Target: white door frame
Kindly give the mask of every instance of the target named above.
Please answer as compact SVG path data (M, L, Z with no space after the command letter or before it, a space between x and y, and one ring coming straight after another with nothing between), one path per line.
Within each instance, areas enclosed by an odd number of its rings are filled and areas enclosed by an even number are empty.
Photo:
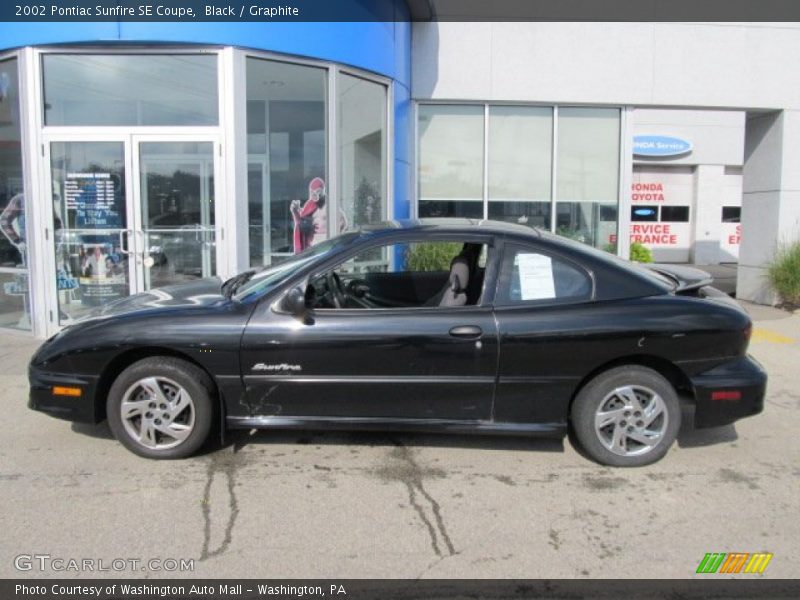
M130 145L123 134L85 133L78 135L59 132L54 134L47 133L42 135L43 185L42 204L44 228L44 243L43 262L45 277L43 282L46 294L45 305L47 310L46 335L50 336L63 328L59 323L59 302L56 276L58 266L56 257L54 212L52 205L52 195L53 185L51 155L51 144L60 142L87 143L98 142L103 143L118 143L122 145L125 178L125 227L120 227L121 230L131 230L133 217L132 180ZM129 292L133 294L138 287L136 271L132 261L128 261ZM128 246L132 242L129 235ZM62 203L67 200L62 196Z
M224 175L220 160L222 149L221 136L216 129L212 132L194 133L167 131L133 133L115 128L106 128L113 131L88 132L84 127L79 131L60 127L58 131L45 131L41 134L43 170L43 188L42 214L44 225L44 251L41 255L43 259L45 302L48 317L46 321L46 335L51 336L63 327L59 324L59 304L56 278L57 268L52 200L52 185L51 144L59 142L115 142L123 145L125 180L125 206L126 226L120 229L127 230L127 247L129 251L128 274L131 294L144 290L145 284L143 258L145 237L142 226L140 161L139 144L143 142L211 142L213 147L214 207L214 224L217 273L224 277L227 254L225 234L225 213L220 191L225 190Z
M136 174L133 183L133 201L134 205L133 225L135 242L133 247L136 254L134 262L139 270L137 291L144 291L146 276L143 260L146 254L144 227L142 220L142 201L141 176L142 172L140 144L151 142L204 142L212 144L213 183L214 187L211 191L214 199L214 230L216 275L227 276L224 266L227 259L224 227L225 212L221 197L225 187L220 159L222 146L221 136L217 134L212 135L191 133L165 134L148 134L136 133L131 135L132 172ZM192 160L189 156L184 160Z

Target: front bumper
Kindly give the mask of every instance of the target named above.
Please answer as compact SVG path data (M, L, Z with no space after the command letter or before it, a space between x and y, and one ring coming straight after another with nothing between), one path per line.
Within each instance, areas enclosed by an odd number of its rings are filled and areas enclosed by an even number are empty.
M695 428L716 427L732 423L742 418L760 413L763 409L767 380L767 373L756 360L749 356L746 356L718 366L710 370L691 377L696 402L695 421ZM737 399L712 399L713 392L738 392L741 396Z
M30 409L40 411L55 417L72 421L91 423L97 423L104 419L103 409L95 401L98 377L86 376L78 376L74 374L52 373L30 366L29 371L30 391L28 405ZM52 389L56 386L76 387L81 389L81 396L68 396L54 395Z

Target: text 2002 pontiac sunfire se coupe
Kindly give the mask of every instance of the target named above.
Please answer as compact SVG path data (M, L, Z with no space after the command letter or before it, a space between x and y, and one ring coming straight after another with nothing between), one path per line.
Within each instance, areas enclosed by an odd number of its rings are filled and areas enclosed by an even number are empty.
M762 411L767 374L747 353L752 321L734 301L712 287L706 273L685 267L637 265L571 241L525 227L494 222L420 220L388 223L339 235L277 265L241 274L222 283L215 278L154 290L113 302L47 340L30 363L30 407L62 418L95 423L107 418L116 438L134 453L151 458L183 458L197 451L215 428L365 429L560 436L570 431L586 455L605 465L638 466L661 459L675 440L681 422L681 402L692 402L696 427L725 425Z

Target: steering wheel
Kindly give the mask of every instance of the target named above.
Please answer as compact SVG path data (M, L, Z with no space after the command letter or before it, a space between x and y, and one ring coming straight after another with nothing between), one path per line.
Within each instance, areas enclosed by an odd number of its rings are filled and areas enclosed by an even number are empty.
M342 289L341 279L335 271L331 271L325 276L326 286L330 294L332 301L337 309L345 307L346 301L345 295Z

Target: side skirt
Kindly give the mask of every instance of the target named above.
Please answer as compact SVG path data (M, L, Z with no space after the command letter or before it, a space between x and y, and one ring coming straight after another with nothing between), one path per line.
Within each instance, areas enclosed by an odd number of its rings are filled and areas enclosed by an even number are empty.
M437 419L408 419L369 417L299 417L279 416L241 417L229 416L226 420L228 427L234 429L271 429L332 430L403 431L437 433L502 435L528 435L544 437L563 438L567 431L566 423L561 422L543 423L502 423L486 421L468 421Z

